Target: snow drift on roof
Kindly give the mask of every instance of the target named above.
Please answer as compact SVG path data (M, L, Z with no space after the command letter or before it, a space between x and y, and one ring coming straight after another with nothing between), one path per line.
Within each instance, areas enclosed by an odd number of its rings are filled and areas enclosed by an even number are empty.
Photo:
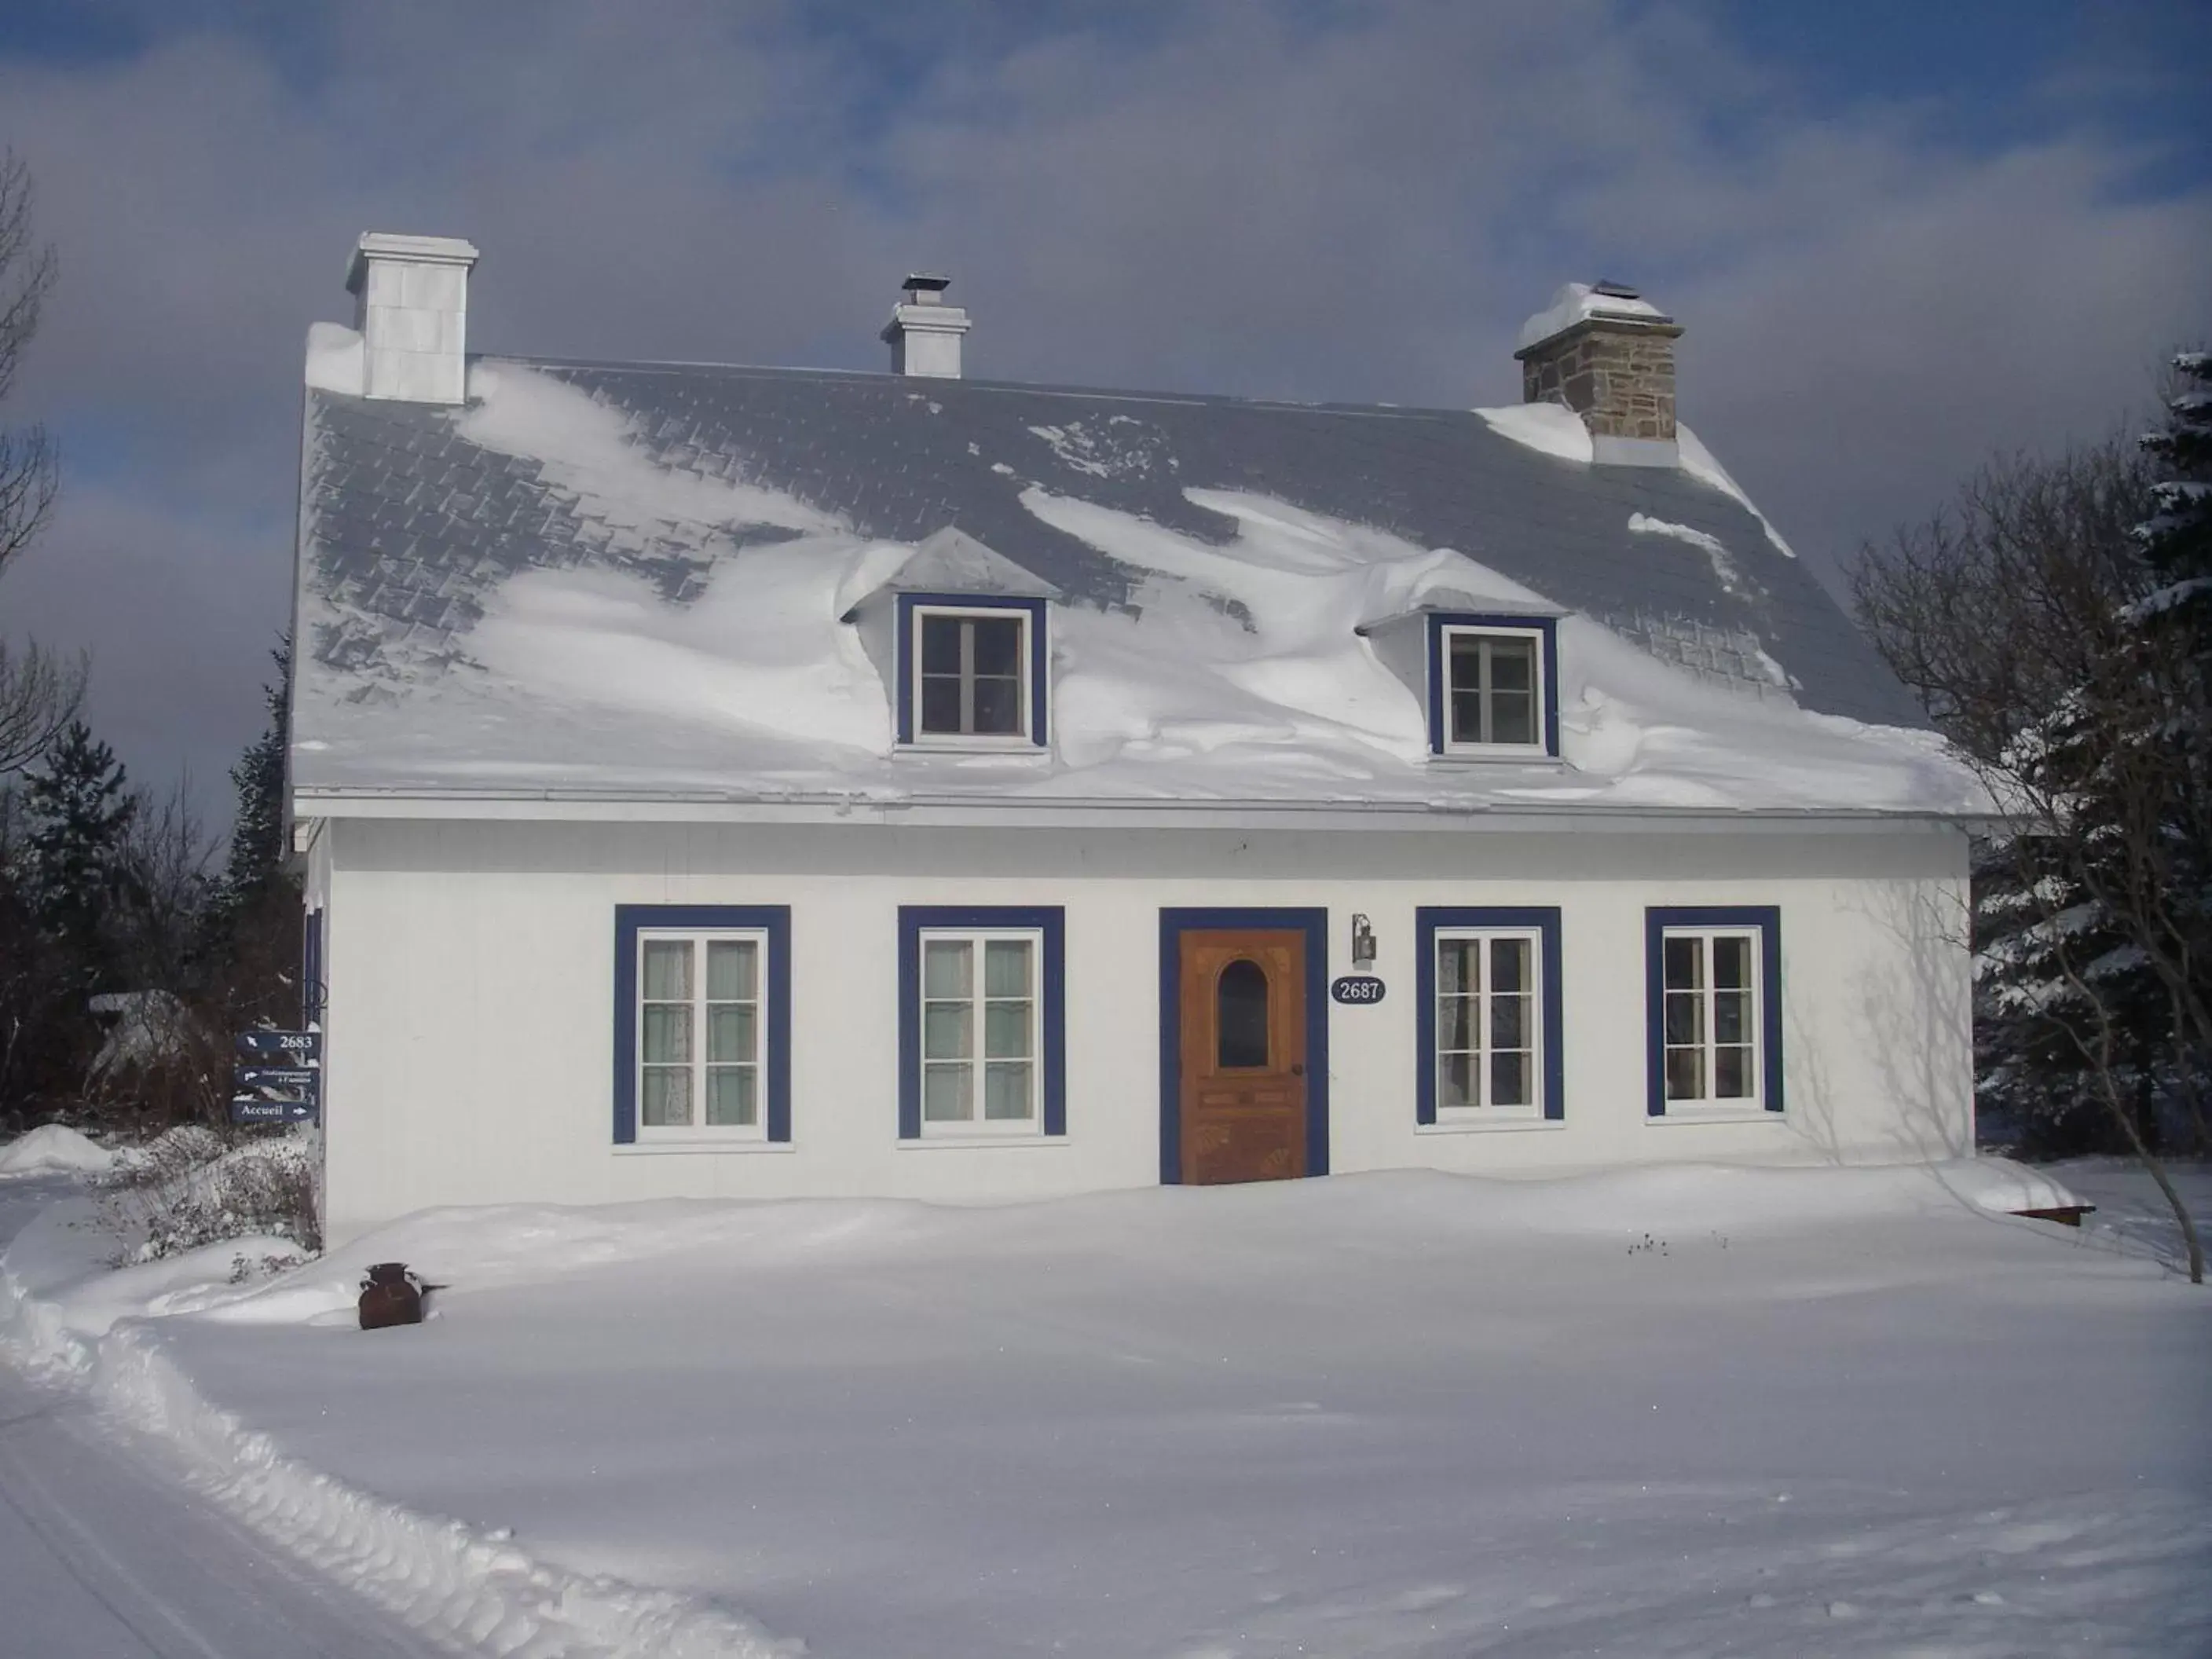
M1052 750L1048 757L894 755L890 692L844 615L913 556L913 544L861 535L839 517L774 489L659 465L622 414L555 377L512 365L477 366L462 437L538 467L579 518L616 544L677 550L689 571L680 603L647 568L576 561L521 568L484 590L481 617L433 652L391 639L372 676L319 663L300 684L295 779L302 789L605 793L629 796L1060 799L1536 808L1586 803L1644 807L1972 810L1974 787L1922 736L1808 713L1705 684L1579 614L1559 623L1559 720L1565 763L1439 766L1428 758L1424 694L1389 670L1357 625L1405 613L1432 594L1541 608L1550 597L1478 560L1249 491L1185 488L1182 500L1231 532L1213 542L1099 502L1032 485L1018 495L1029 518L1115 561L1133 582L1127 605L1067 604L1053 608ZM312 582L301 602L309 628L343 623L345 605Z

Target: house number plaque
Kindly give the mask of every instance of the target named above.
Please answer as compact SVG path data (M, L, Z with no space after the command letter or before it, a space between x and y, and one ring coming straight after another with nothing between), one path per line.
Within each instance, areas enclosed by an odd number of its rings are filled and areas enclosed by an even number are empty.
M1376 976L1366 975L1341 975L1334 980L1330 987L1330 999L1340 1004L1356 1006L1378 1003L1383 1000L1386 988L1384 981Z

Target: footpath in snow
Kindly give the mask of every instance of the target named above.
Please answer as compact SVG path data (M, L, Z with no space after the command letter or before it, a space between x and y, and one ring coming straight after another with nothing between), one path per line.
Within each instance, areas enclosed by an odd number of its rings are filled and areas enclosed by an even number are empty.
M1040 1653L1194 1659L1280 1655L2185 1654L2212 1650L2212 1300L2162 1265L2154 1213L2126 1170L2087 1168L2078 1183L2106 1210L2080 1232L1992 1212L2039 1192L2008 1165L1850 1170L1666 1170L1533 1183L1401 1173L1231 1189L1166 1189L983 1210L864 1201L434 1211L265 1284L230 1286L211 1257L94 1273L65 1205L28 1226L4 1258L0 1325L20 1358L71 1375L194 1452L206 1491L426 1627L499 1653L757 1654L793 1640L837 1659ZM447 1285L423 1327L364 1334L350 1318L361 1267L389 1258Z

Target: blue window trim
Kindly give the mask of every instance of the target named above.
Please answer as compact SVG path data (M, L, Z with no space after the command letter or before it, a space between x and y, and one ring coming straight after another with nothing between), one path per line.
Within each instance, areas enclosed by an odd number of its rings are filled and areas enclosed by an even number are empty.
M319 906L309 908L304 916L301 945L301 1019L304 1026L319 1026L324 1016L327 998L325 961L325 909Z
M902 1140L921 1139L921 936L925 930L1030 929L1042 935L1042 1135L1048 1139L1066 1135L1065 913L1061 907L899 907L899 1066L898 1137Z
M1416 1120L1423 1127L1437 1123L1437 1003L1436 946L1438 932L1447 929L1512 929L1536 931L1540 941L1542 1115L1546 1121L1561 1121L1565 1115L1561 910L1557 907L1472 908L1420 907L1416 909L1417 1085Z
M1784 1063L1779 908L1775 906L1737 906L1734 907L1649 907L1646 915L1647 1111L1650 1117L1665 1116L1663 938L1668 929L1750 929L1760 936L1760 964L1762 1105L1766 1111L1779 1114L1784 1110Z
M636 1012L638 935L641 930L701 931L720 929L759 930L768 937L765 1139L772 1144L791 1140L791 1017L790 908L787 906L617 905L615 915L613 1141L621 1146L636 1142Z
M1328 910L1324 908L1164 908L1160 912L1160 1150L1162 1184L1182 1184L1180 1133L1181 1045L1181 935L1189 930L1250 928L1297 929L1305 934L1305 1016L1308 1082L1306 1170L1309 1176L1327 1176L1329 1169L1329 1114Z
M896 595L896 718L897 740L902 745L917 742L914 701L918 667L914 620L915 608L946 607L970 612L1020 614L1029 617L1030 741L1037 747L1048 746L1048 601L1041 598L1006 597L966 593L901 592Z
M1543 701L1543 753L1554 758L1559 755L1557 619L1551 617L1496 613L1431 612L1427 613L1426 646L1430 753L1440 756L1447 752L1446 671L1443 647L1445 630L1453 628L1534 631L1541 637L1540 673Z

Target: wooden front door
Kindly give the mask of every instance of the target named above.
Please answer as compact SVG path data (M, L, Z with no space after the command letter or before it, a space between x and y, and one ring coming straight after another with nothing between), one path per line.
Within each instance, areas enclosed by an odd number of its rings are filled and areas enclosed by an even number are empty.
M1215 1183L1301 1177L1307 1173L1306 934L1298 929L1184 930L1180 945L1181 1179L1187 1183Z

